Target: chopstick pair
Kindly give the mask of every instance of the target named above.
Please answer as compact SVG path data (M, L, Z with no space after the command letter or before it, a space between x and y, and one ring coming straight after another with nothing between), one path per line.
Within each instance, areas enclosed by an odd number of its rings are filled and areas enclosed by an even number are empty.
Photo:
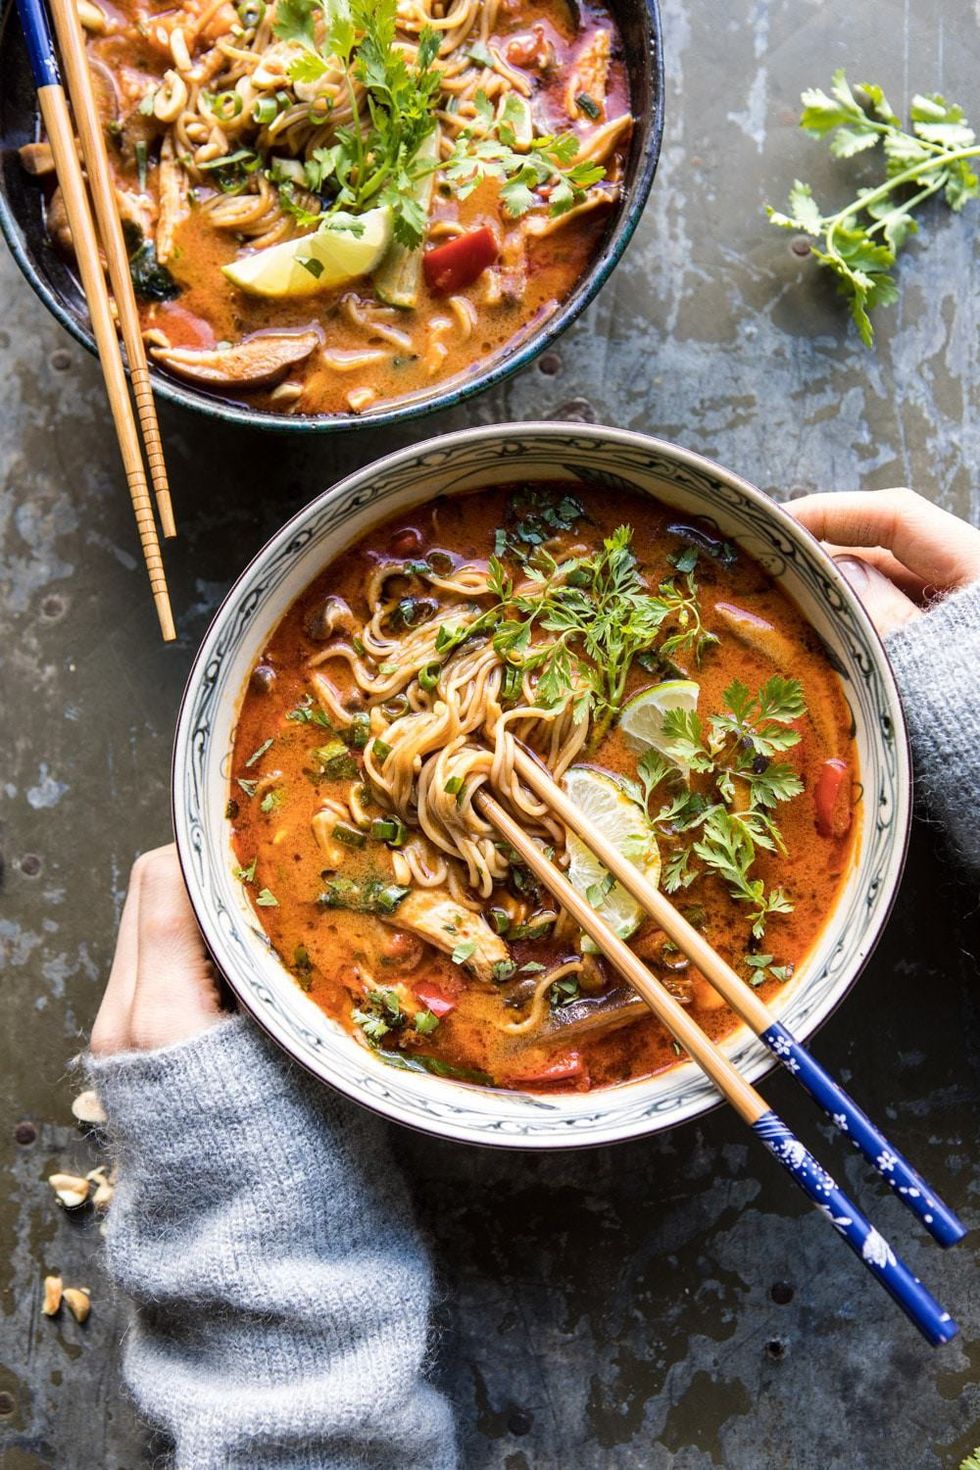
M40 110L55 165L124 467L151 589L164 641L174 641L176 633L143 458L144 446L164 537L176 535L162 448L126 248L116 204L99 113L92 86L81 26L73 0L50 0L88 180L88 191L76 151L75 135L43 0L17 0ZM138 433L105 278L98 254L101 239L127 356L143 444ZM92 220L89 189L97 220Z
M855 1252L933 1346L950 1340L958 1330L954 1321L893 1250L891 1246L687 1012L487 791L479 790L473 803L641 997ZM584 840L615 879L627 889L797 1079L878 1170L939 1243L948 1247L963 1237L964 1227L868 1118L668 900L585 819L554 780L531 756L518 747L514 755L517 774L552 811Z

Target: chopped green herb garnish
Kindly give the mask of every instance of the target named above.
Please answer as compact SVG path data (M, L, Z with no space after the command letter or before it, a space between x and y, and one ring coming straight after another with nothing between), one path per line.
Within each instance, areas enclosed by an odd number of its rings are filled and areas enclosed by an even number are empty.
M432 1011L428 1010L416 1012L413 1021L415 1031L421 1035L430 1035L439 1027L439 1019Z
M262 799L260 806L260 811L267 814L282 806L284 799L284 794L281 789L273 788L268 791Z
M336 739L316 749L313 754L321 776L330 780L351 779L356 778L359 773L358 764L343 740Z
M257 906L266 907L278 907L278 901L268 888L262 888L255 900Z
M259 781L240 778L237 778L237 784L246 795L250 798L254 797Z
M251 755L245 762L246 768L251 768L270 749L274 742L274 737L270 737L261 744Z
M399 905L410 891L409 887L378 879L372 879L360 884L348 878L337 877L330 880L316 901L321 908L345 909L353 912L366 913L389 916L395 913Z
M365 847L367 839L366 833L346 822L337 822L333 828L332 835L337 841L348 847L358 849Z
M457 965L462 965L472 957L476 950L476 941L468 940L458 942L451 954L451 962Z
M512 960L508 959L495 962L492 967L492 979L497 983L504 983L513 977L517 968L516 963Z
M250 883L254 880L257 863L257 858L253 858L250 864L246 867L238 866L233 869L233 873L236 879L246 884Z
M329 720L322 708L308 694L304 694L293 708L286 713L285 719L291 722L316 725L328 730L332 728Z

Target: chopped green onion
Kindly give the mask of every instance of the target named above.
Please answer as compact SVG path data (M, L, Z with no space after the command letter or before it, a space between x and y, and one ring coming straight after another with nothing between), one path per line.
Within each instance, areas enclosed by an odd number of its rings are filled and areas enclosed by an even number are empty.
M462 777L451 777L445 784L444 789L445 793L451 795L457 795L461 792L464 783Z
M244 104L241 95L236 91L229 90L210 97L208 101L209 110L219 121L229 122L235 119L242 113Z
M426 560L427 567L438 576L447 577L451 575L454 569L454 561L450 553L438 549L428 553Z
M392 747L378 738L375 738L371 748L373 757L382 764L392 752Z
M437 688L442 665L437 662L433 662L420 669L418 676L418 681L422 689L427 692L431 692Z
M511 920L507 910L499 906L492 906L488 912L488 920L495 933L502 936L507 934L510 928Z
M512 977L516 970L516 963L512 960L509 959L500 961L494 963L491 973L494 981L498 983L504 983Z
M434 1032L439 1025L439 1018L430 1010L415 1012L413 1024L415 1031L421 1035L428 1035Z
M601 108L589 94L583 92L576 95L575 99L575 103L579 110L585 114L590 120L595 121L599 119L601 115Z
M240 21L246 29L254 29L260 24L265 15L266 7L264 0L239 0L236 9Z
M508 662L504 667L500 690L501 699L508 702L516 699L522 690L523 676L521 668Z
M393 847L401 847L407 839L408 830L404 823L398 818L377 818L372 821L369 834L372 839L386 842Z
M364 833L347 822L339 822L334 826L332 834L335 839L347 847L356 848L363 848L366 843L366 837Z
M364 749L370 737L370 715L366 712L359 712L354 715L351 723L344 737L348 745L357 749Z
M134 151L137 165L137 175L140 192L145 191L147 182L148 154L146 141L141 140L136 142Z
M265 96L255 99L252 109L253 120L257 123L264 126L274 121L279 114L279 105L274 97Z
M333 780L356 778L359 771L356 761L342 740L336 739L315 750L314 755L323 776Z

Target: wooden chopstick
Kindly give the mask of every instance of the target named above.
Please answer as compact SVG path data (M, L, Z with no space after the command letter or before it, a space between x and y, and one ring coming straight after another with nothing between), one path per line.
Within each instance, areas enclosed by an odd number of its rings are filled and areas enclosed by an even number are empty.
M176 634L142 455L103 271L99 259L99 248L76 150L74 131L61 85L48 85L37 89L39 106L55 164L102 369L154 601L164 641L174 641Z
M570 829L578 833L620 885L628 891L776 1057L787 1068L942 1246L947 1247L962 1239L966 1228L873 1122L765 1004L662 893L585 818L550 774L526 751L517 746L514 765L520 777Z
M108 162L102 124L92 84L82 29L74 0L49 0L79 139L129 365L130 378L163 534L167 538L177 535L158 422L128 258Z
M829 1218L841 1235L929 1341L935 1346L950 1339L958 1330L954 1322L870 1223L761 1097L621 938L609 927L519 825L490 794L481 788L473 795L473 803L586 934L634 988L806 1194Z

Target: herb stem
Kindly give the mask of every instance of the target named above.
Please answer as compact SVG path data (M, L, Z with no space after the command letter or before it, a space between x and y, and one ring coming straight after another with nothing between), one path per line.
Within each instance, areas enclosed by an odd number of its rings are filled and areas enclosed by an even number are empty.
M893 176L870 192L854 200L834 215L825 218L823 222L826 229L825 238L828 253L844 265L843 259L833 243L833 237L839 227L848 219L872 206L898 188L941 166L945 168L952 163L980 157L980 145L948 152L944 151L936 157L924 160Z

